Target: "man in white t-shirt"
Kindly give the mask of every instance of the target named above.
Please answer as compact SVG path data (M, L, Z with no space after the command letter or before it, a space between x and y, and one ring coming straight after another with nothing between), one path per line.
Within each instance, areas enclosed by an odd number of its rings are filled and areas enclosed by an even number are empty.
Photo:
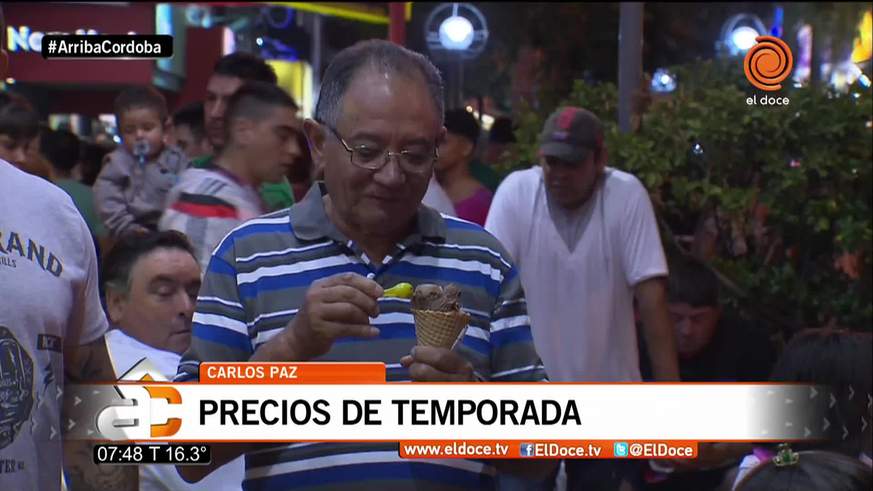
M62 409L65 383L112 381L111 368L103 341L107 323L99 301L96 256L89 229L71 199L63 190L40 178L26 173L4 160L0 160L0 489L20 491L54 491L61 488L62 463L67 472L67 481L75 489L136 489L136 473L123 466L94 466L90 443L63 440ZM5 25L0 9L0 79L6 78Z
M640 381L634 308L636 298L655 377L661 381L678 380L677 356L671 320L667 309L664 279L668 271L650 198L638 179L629 174L606 166L607 157L601 121L589 111L575 107L561 107L548 118L540 138L540 165L508 175L495 195L485 227L502 242L518 265L527 300L535 346L552 381L590 381L601 382ZM568 468L568 484L574 484Z
M172 380L176 373L181 355L190 345L193 312L201 282L201 272L192 247L184 235L176 231L165 231L121 239L104 259L103 280L109 317L115 328L106 333L106 343L117 377L121 377L145 357L164 380ZM240 490L245 466L241 457L222 467L197 484L189 484L182 479L173 465L145 465L139 467L140 491Z

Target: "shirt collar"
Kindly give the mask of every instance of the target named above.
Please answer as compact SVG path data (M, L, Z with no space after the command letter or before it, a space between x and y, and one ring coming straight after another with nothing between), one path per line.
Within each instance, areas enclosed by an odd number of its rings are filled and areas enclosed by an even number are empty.
M323 238L329 238L339 242L347 242L348 238L343 235L329 219L324 208L323 196L328 193L323 181L316 181L301 201L290 208L289 213L294 235L301 240L311 241ZM406 244L428 238L444 242L446 238L446 225L444 219L437 211L423 205L419 205L415 227L411 234L401 241Z

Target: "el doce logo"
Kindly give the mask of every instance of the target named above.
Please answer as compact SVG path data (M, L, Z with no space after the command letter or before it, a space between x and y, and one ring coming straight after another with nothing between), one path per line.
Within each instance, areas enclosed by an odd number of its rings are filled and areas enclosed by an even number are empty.
M781 83L790 75L793 68L793 57L790 49L784 41L776 37L770 36L757 36L757 44L747 51L744 61L744 70L746 78L755 87L766 92L779 91L782 87ZM788 105L789 101L787 97L775 97L763 95L759 98L755 96L747 98L747 105Z

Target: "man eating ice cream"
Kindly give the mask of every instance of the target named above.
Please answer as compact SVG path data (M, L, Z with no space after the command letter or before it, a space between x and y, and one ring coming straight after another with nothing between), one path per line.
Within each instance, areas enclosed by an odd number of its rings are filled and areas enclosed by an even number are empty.
M177 380L196 380L200 361L380 361L386 364L388 381L544 381L547 375L534 348L519 275L502 245L478 225L444 216L421 204L444 135L442 82L438 71L425 57L388 42L375 40L360 43L337 54L325 72L314 118L303 125L316 164L324 168L324 182L316 182L303 201L286 210L250 221L230 233L214 251L195 309L191 349L183 356ZM417 461L400 459L395 443L360 442L292 445L261 449L247 461L245 489L494 489L495 468L539 478L553 471L555 462L538 460L503 462L456 459ZM387 297L384 290L399 283L430 284L447 289L454 308L447 315L470 317L463 321L464 335L453 349L418 343L412 302L407 298ZM212 468L254 447L241 445L214 451ZM186 479L199 480L209 468L179 468Z

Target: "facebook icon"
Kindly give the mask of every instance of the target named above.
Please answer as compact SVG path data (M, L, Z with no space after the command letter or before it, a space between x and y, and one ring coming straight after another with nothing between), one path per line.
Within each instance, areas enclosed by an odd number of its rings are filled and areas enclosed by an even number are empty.
M534 445L531 443L520 443L519 452L521 457L534 457Z

